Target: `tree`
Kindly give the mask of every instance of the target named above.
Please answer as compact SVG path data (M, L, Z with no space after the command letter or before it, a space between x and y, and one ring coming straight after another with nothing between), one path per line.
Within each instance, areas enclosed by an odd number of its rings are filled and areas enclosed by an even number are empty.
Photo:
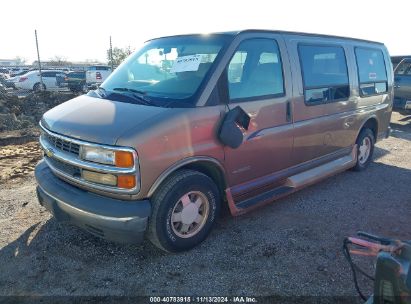
M130 47L131 46L127 46L129 47L123 48L114 47L112 51L113 55L113 64L114 66L118 66L122 61L130 55L133 51ZM110 50L110 49L107 50L107 54L108 64L111 65L111 61Z
M20 66L21 65L25 65L27 61L25 58L18 56L16 56L14 60L16 65Z
M56 66L63 66L68 65L71 63L67 61L67 57L57 55L49 59L51 65Z

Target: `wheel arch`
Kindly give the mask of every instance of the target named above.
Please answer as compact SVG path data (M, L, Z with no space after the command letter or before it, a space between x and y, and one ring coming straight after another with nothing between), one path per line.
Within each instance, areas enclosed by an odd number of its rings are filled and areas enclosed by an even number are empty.
M217 159L209 157L189 157L191 158L186 158L170 167L161 174L156 180L151 187L146 197L151 197L162 183L167 179L170 175L178 170L185 169L189 169L197 171L202 173L206 175L212 179L215 183L219 191L222 198L224 199L225 195L225 190L227 187L227 183L225 177L225 170L223 166Z
M37 85L38 86L41 87L42 83L40 82L36 82L33 86L33 91L37 90L35 89ZM46 90L46 86L43 82L43 89Z
M367 118L362 124L357 133L356 140L357 140L360 133L362 129L368 128L372 131L374 136L374 140L377 141L378 135L378 120L376 116L372 116L372 117Z

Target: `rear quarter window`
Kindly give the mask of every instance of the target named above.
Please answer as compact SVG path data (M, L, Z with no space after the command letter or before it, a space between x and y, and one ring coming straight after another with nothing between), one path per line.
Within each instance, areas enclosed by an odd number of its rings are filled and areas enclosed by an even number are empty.
M42 77L56 77L56 72L43 72L42 75Z
M355 51L358 73L360 89L360 95L365 96L381 94L385 93L388 89L387 76L385 62L383 53L380 49L364 48L356 47Z
M299 44L298 49L300 60L304 86L304 91L305 101L307 105L312 105L336 101L345 100L349 97L350 92L349 83L348 71L345 53L343 47L336 46Z

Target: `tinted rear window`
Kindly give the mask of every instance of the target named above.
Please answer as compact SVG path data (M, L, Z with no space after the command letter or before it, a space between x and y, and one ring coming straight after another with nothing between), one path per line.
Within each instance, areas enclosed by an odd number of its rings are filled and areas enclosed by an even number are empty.
M83 72L76 72L74 73L70 73L69 72L68 77L76 78L80 78L85 77L85 73Z
M401 62L399 66L397 67L395 71L395 75L411 75L411 59L408 61L409 60Z
M387 77L384 60L383 54L381 50L365 49L360 48L356 48L355 54L356 52L357 63L359 71L359 78L361 83L365 82L386 81Z
M298 47L303 77L305 101L308 103L318 103L344 99L348 98L350 94L348 72L344 49L339 46L309 45L302 44Z
M42 72L42 77L56 77L56 72Z
M386 92L388 88L387 80L387 76L384 58L382 51L378 49L362 48L357 47L355 50L356 59L357 63L360 86L360 92L362 96L380 94Z
M103 66L91 66L93 67L89 67L88 70L94 71L98 70L96 71L106 71L110 69L109 67Z

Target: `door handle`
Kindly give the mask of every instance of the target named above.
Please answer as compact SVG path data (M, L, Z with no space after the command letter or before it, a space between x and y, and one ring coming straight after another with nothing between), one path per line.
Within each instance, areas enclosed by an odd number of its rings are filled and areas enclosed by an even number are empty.
M292 116L291 111L291 104L288 100L286 103L286 120L287 122L291 122L291 117L292 119L291 114Z

